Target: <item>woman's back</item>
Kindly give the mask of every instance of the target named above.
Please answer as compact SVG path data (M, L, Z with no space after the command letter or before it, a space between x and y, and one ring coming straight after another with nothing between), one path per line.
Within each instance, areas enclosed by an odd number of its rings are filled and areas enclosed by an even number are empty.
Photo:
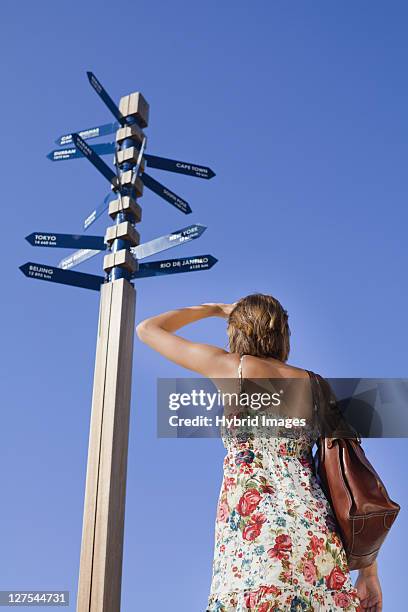
M262 447L267 452L274 454L277 449L290 445L293 453L297 448L299 453L309 452L319 434L309 372L293 366L280 363L275 360L261 358L250 355L231 355L235 377L212 378L225 399L221 435L226 448L232 450L239 445L244 433L247 439L252 439L251 446Z
M285 397L269 410L253 411L232 403L231 410L224 411L231 420L230 426L225 423L222 427L222 438L227 451L223 464L223 480L218 501L211 589L206 612L253 610L332 610L355 611L358 605L357 593L350 580L346 558L330 507L314 475L312 453L312 447L318 435L313 425L314 420L297 428L293 423L293 412L314 413L309 371L243 354L238 360L236 384L240 397L259 398L259 389ZM249 415L253 418L255 412L258 416L257 424L242 424ZM275 426L262 421L264 416L277 417ZM230 380L217 380L220 385L230 386ZM234 425L233 414L241 425Z

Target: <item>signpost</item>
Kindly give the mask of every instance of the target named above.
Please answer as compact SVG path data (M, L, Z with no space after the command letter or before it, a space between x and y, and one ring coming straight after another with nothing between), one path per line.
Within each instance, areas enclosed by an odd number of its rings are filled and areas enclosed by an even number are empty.
M115 118L116 122L61 136L57 141L64 149L51 152L48 157L54 161L86 157L110 183L113 194L109 193L100 205L89 214L84 223L84 230L95 222L107 208L114 223L108 227L104 236L34 232L25 238L35 247L80 249L60 261L59 267L29 261L19 267L26 277L100 291L100 301L86 480L77 601L77 612L119 612L120 608L127 465L136 292L132 282L141 278L188 272L208 270L217 262L216 258L209 254L139 263L141 259L200 237L206 228L197 223L141 244L135 225L141 221L142 211L138 200L143 194L143 187L150 189L185 214L192 213L191 205L143 171L145 166L207 179L215 175L209 167L149 155L144 152L146 141L143 129L148 126L149 105L139 91L122 97L118 107L92 72L87 72L89 82ZM104 276L69 270L100 252L106 252L103 262ZM102 143L91 147L86 141L117 131L115 143ZM115 153L115 172L99 156L109 153Z
M153 155L148 154L144 154L144 160L147 166L153 168L187 175L199 178L209 179L214 177L215 175L211 168L191 162L180 161ZM46 156L52 161L63 161L83 157L83 153L72 145L63 149L54 149ZM107 155L115 152L115 143L101 143L92 145L93 151L99 155ZM83 132L78 134L84 141L89 139L82 136ZM70 142L73 142L72 138L72 134L65 137L70 138Z
M85 230L97 220L107 209L109 205L109 201L111 198L111 193L108 193L105 197L102 203L88 215L83 224L83 229Z
M145 156L147 166L154 168L188 175L199 178L209 179L214 177L215 175L211 168L194 163L179 161L147 154Z
M142 259L162 251L199 238L207 228L200 224L193 224L164 236L152 240L143 244L131 248L131 251L137 259Z
M139 260L162 251L179 245L186 242L199 238L205 230L205 226L198 224L194 224L176 231L131 248L130 250L134 257ZM73 254L63 259L59 262L58 267L65 269L74 267L86 260L100 253L108 247L105 243L99 250L92 250L99 247L84 248L77 251ZM99 238L103 241L105 239Z
M63 161L83 157L83 154L80 149L76 148L72 143L71 146L66 147L62 149L56 149L50 152L47 156L51 161ZM105 155L113 153L115 150L115 143L103 143L101 144L94 144L92 148L97 155ZM81 133L77 134L85 141L86 139L82 138ZM70 137L72 142L73 135L71 133Z
M101 250L105 248L104 238L100 236L82 235L65 234L41 232L36 232L26 236L26 240L33 246L72 248L78 248L78 247L90 249L97 249Z
M27 277L63 284L91 289L95 290L99 290L101 285L104 281L103 277L85 273L78 272L74 272L67 270L61 270L60 268L33 262L28 262L19 267L20 269Z
M143 173L141 177L144 185L161 197L184 213L184 214L188 214L192 212L190 205L184 200L171 191L152 177L146 173Z
M110 183L114 182L116 185L116 174L112 170L99 156L93 149L90 145L88 145L78 134L74 133L72 135L73 143L79 150L102 174Z
M62 259L58 264L58 267L64 269L69 269L75 267L81 263L93 257L101 252L100 250L85 249L81 249L76 251L71 255Z
M217 259L210 255L198 255L198 256L156 261L140 264L139 269L132 274L132 278L140 278L150 276L157 276L185 272L210 269L217 261Z
M88 71L87 74L88 79L91 85L104 102L109 109L119 122L120 124L125 125L128 123L123 115L120 110L92 72ZM146 116L139 116L138 120L139 124L143 124L143 127L147 127L148 107ZM133 124L133 121L128 122ZM130 117L130 114L127 116Z
M118 122L113 122L115 123L110 123L99 126L92 127L82 131L78 132L81 137L85 140L87 140L115 133L120 126ZM68 145L72 143L72 133L61 135L55 142L60 146L64 146Z

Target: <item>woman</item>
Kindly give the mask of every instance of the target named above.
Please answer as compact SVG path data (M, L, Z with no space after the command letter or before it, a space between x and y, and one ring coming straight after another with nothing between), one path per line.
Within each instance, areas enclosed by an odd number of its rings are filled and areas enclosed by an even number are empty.
M252 435L230 437L223 432L223 441L228 453L224 460L223 480L218 501L212 579L206 612L222 612L339 611L348 612L359 610L378 612L382 609L382 598L376 563L360 572L355 587L351 581L345 554L331 508L314 475L312 467L312 447L318 436L313 428L293 437L259 437ZM243 379L301 379L309 381L309 371L287 364L290 332L287 313L276 298L262 294L252 294L233 304L208 303L170 311L144 320L136 328L140 339L159 353L181 366L214 380L238 378L241 391ZM228 320L229 351L208 344L189 341L173 333L183 326L210 316L224 317Z

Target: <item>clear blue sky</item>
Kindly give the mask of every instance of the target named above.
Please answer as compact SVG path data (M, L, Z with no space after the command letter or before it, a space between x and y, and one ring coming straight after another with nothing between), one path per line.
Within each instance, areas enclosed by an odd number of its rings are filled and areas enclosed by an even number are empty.
M218 175L209 182L151 170L152 174L188 200L194 212L186 217L149 192L143 199L142 241L198 221L209 227L201 238L170 253L175 257L210 252L220 260L212 270L137 282L137 320L168 309L210 301L231 302L253 291L275 294L289 311L293 345L290 362L330 376L406 377L407 330L406 249L408 182L407 3L400 1L314 2L129 2L6 2L2 7L0 46L2 61L2 300L2 401L1 488L3 493L0 568L0 589L69 589L75 608L98 306L98 293L26 279L17 268L28 259L52 264L68 252L34 249L23 238L32 231L80 232L82 220L107 192L106 181L84 160L53 164L45 158L58 135L113 120L87 82L85 71L92 69L114 98L139 89L151 104L148 152L210 165ZM224 451L220 440L165 440L156 438L156 378L190 375L136 340L129 456L122 611L167 609L173 612L199 612L205 609L210 581L216 499L218 495ZM369 440L364 447L403 510L379 557L386 612L399 609L404 598L408 492L404 483L408 440ZM187 337L226 346L225 322L216 319L203 321L184 331ZM100 274L102 259L85 264L82 269ZM106 218L95 224L95 233L104 234Z

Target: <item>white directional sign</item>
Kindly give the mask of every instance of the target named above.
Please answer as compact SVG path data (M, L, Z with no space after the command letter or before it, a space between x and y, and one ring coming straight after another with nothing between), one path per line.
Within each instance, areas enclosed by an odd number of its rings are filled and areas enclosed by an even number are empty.
M206 226L199 224L193 224L175 231L171 233L141 244L131 248L131 252L136 259L140 260L163 251L198 238L205 232ZM69 256L64 258L59 262L58 267L64 269L68 269L73 268L87 260L106 250L106 244L102 250L81 249Z

